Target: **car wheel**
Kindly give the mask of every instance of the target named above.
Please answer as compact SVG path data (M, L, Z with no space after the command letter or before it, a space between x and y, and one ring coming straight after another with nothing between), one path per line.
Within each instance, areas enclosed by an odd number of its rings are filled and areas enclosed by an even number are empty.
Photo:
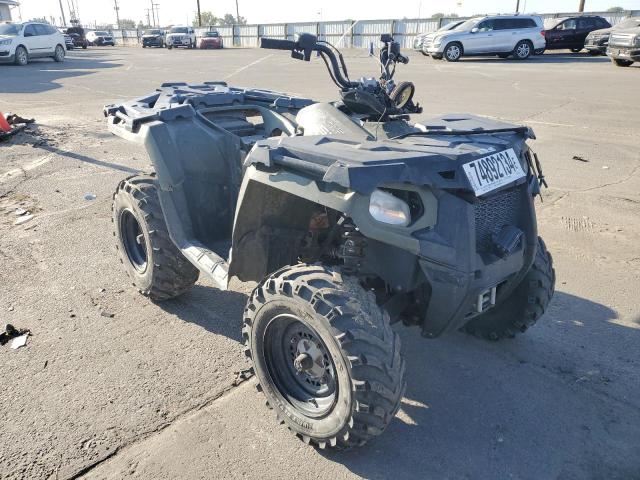
M168 45L167 48L169 50L171 50L173 48L172 45Z
M53 59L57 62L63 62L65 57L65 49L61 45L57 45L55 49Z
M581 52L582 48L572 48L571 51L573 53L577 53Z
M514 57L519 60L524 60L528 58L531 54L533 49L529 41L523 40L517 43L513 51Z
M28 64L29 58L28 53L25 47L21 46L17 46L15 53L15 64L20 66L24 66Z
M461 44L457 43L452 43L447 45L443 53L443 57L446 61L451 62L457 62L461 57L463 53Z
M628 67L633 64L633 61L626 60L622 59L612 59L612 61L616 66L621 67Z
M87 45L82 45L82 49L87 49Z

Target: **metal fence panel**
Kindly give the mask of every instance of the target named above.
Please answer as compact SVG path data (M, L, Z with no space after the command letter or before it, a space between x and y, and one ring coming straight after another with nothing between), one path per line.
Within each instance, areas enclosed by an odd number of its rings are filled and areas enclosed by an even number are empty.
M377 48L381 47L380 34L389 33L405 48L411 48L414 35L431 32L453 21L468 19L470 17L444 17L442 18L431 18L364 20L354 22L350 20L339 21L286 23L255 25L213 26L196 29L196 36L201 38L205 31L216 30L222 38L225 46L258 47L260 37L266 37L292 40L296 34L309 33L316 35L340 48L368 48L371 43ZM136 45L140 42L142 30L114 30L112 32L118 44ZM600 15L614 25L631 16L640 16L640 10L629 10L621 12L585 12L584 15ZM539 15L543 20L547 19L581 15L574 12Z
M284 39L286 35L286 24L271 24L269 25L261 25L259 31L261 37L266 37Z

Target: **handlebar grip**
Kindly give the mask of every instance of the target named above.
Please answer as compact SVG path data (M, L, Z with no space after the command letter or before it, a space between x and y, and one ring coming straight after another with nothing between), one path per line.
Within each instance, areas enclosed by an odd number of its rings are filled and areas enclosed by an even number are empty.
M268 49L285 50L290 50L288 51L294 50L297 46L296 42L288 40L275 39L269 38L260 38L260 48Z

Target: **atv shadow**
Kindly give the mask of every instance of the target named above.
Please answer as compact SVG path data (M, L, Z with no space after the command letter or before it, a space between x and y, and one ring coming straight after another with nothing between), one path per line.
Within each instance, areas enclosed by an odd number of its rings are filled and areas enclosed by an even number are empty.
M640 444L640 406L638 401L640 390L638 378L640 330L615 324L617 313L604 305L557 291L552 305L540 324L523 336L503 342L491 343L458 332L433 341L422 339L414 328L400 328L407 367L407 390L399 413L383 435L362 449L335 453L319 451L324 457L342 464L354 473L369 479L404 478L632 478L640 471L640 459L633 451L633 446Z
M548 64L583 63L593 64L596 63L610 63L610 59L606 56L593 56L587 53L553 52L555 53L545 52L544 54L531 56L526 60L522 61L511 58L504 59L496 57L466 57L460 60L460 63L480 63L484 64L493 63L499 63L501 64L506 62L513 65L533 65L543 63Z
M176 299L158 303L157 305L167 312L177 316L184 321L198 325L210 332L227 337L242 344L242 337L241 333L243 312L248 298L247 294L230 290L224 291L204 285L196 284L187 293Z

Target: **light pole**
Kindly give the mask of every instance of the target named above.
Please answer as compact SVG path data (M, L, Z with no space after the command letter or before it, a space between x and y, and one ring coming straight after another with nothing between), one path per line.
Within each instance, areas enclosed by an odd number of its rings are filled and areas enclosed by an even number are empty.
M237 23L240 24L240 18L239 13L238 0L236 0L236 11L237 17L236 15Z
M580 0L579 5L579 12L584 12L585 0Z
M202 27L201 11L200 6L200 0L197 0L197 7L198 23L199 27Z
M519 10L520 0L517 0L516 6L515 13L519 13Z
M66 26L66 20L65 15L62 4L62 0L59 0L59 4L61 12L63 24L63 26Z
M119 7L117 1L118 0L114 0L114 9L116 13L117 23L117 29L120 30L119 10Z

